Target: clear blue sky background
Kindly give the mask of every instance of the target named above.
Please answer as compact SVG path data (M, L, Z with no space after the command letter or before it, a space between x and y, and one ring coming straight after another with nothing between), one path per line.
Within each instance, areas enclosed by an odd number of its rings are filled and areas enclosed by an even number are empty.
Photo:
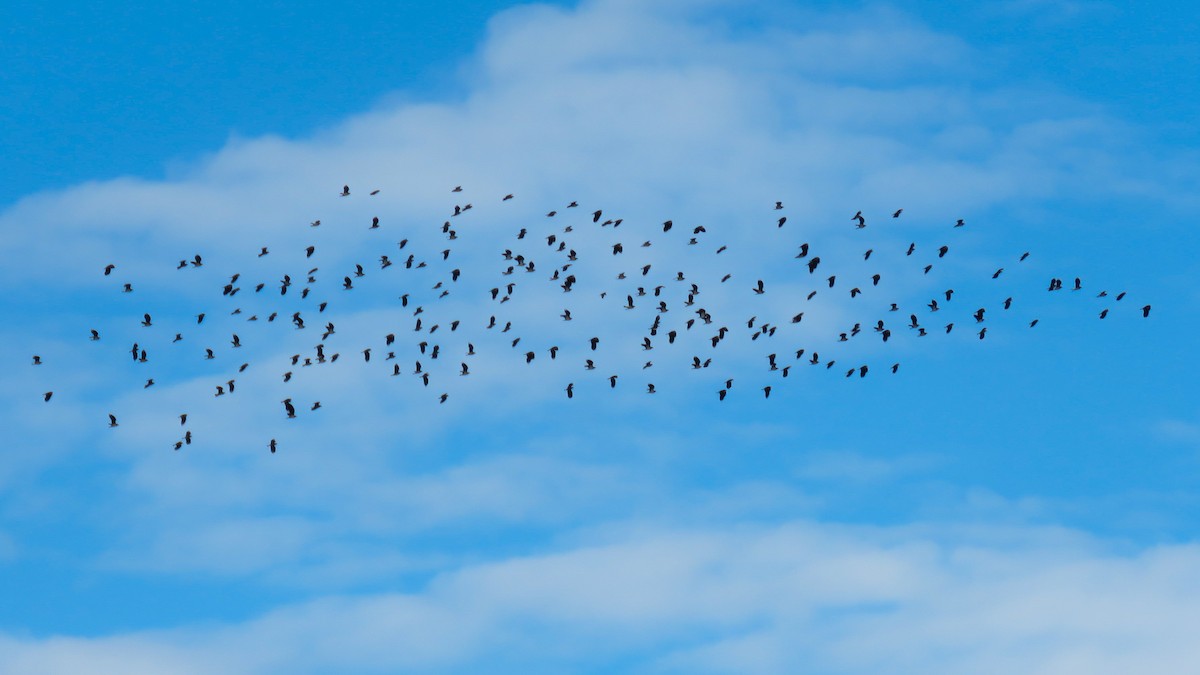
M1195 625L1200 419L1194 339L1200 296L1195 287L1200 10L1182 4L1117 2L705 3L606 1L529 6L512 3L277 3L5 5L0 11L0 242L5 314L0 479L0 670L7 672L950 672L1179 672L1198 657L1186 630ZM892 354L873 345L838 360L873 364L862 381L802 369L778 382L748 341L718 376L654 370L661 393L647 398L637 366L622 370L622 388L543 360L535 372L482 359L443 407L419 387L397 388L359 363L358 350L412 320L397 317L392 289L371 291L378 254L404 235L435 256L446 211L464 200L462 269L491 268L519 226L546 228L544 213L576 199L652 232L667 217L727 241L743 294L759 270L779 288L766 302L808 291L789 254L800 241L822 242L832 263L872 245L900 300L918 308L950 282L960 291L959 338L899 339ZM356 295L335 295L341 350L353 364L298 391L325 401L325 412L282 427L277 364L312 341L239 323L214 296L233 271L268 284L306 265L298 251L317 240L331 287L354 262L371 263ZM191 315L207 310L214 345L241 331L251 363L237 400L210 400L226 362L163 366L157 390L142 391L145 370L122 360L142 311L153 311L162 333L192 330ZM955 251L931 282L898 253L912 240L926 252L947 241ZM794 307L725 296L729 326L755 313L783 323ZM628 363L640 362L638 329L620 318L594 325L585 306L580 327L629 342ZM660 246L633 255L718 276L725 269ZM531 325L562 310L557 295L515 298ZM468 277L455 312L484 316L497 310ZM808 313L826 333L803 344L840 354L829 340L850 315ZM172 453L179 411L190 410L201 442ZM988 341L974 340L967 302L991 307ZM1048 277L1084 278L1083 293L1045 294ZM175 273L175 261L203 250L206 269ZM737 375L736 396L718 405L714 382ZM867 234L854 232L847 217L859 208L873 215ZM773 228L775 199L788 203L789 228ZM361 225L382 214L382 249ZM1011 294L1020 320L995 305ZM121 430L104 428L109 411L121 412ZM353 200L335 197L344 181L356 186ZM1129 291L1122 304L1094 295Z

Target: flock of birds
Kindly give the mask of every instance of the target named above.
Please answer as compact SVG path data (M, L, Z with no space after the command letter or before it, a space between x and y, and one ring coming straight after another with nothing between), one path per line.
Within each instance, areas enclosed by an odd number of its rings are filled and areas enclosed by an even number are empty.
M334 275L335 285L320 283L317 245L307 245L294 269L275 281L244 282L240 271L221 278L220 296L235 307L225 316L254 325L273 324L320 335L310 352L292 354L275 363L279 385L286 388L307 368L336 364L342 356L334 347L336 310L342 303L328 299L332 287L343 293L356 292L376 276L412 275L388 308L410 319L406 339L400 329L385 328L353 345L353 356L394 376L412 377L444 404L450 397L449 375L467 379L477 358L501 356L530 368L546 360L573 359L581 377L595 378L599 387L614 389L640 374L644 393L656 394L654 354L686 352L680 363L700 372L717 366L724 345L737 335L748 336L751 354L727 360L734 367L753 357L773 381L757 389L765 399L797 366L837 372L847 378L865 378L871 370L866 362L836 369L836 359L820 356L838 344L869 339L886 343L897 338L967 330L984 341L995 313L1009 311L1015 301L1008 296L993 307L967 307L959 321L937 321L960 306L951 287L916 308L892 301L874 305L878 318L835 329L804 346L792 342L819 292L835 296L842 304L879 291L885 275L879 271L857 276L822 260L830 254L807 242L795 244L786 281L774 288L764 280L715 270L718 257L692 271L662 271L662 262L645 249L670 244L706 255L723 256L729 247L708 242L705 224L677 228L671 219L650 227L633 226L598 209L588 212L572 200L561 211L549 210L540 226L520 227L495 254L496 267L459 268L455 251L464 217L475 208L468 202L454 205L436 235L447 243L441 251L420 252L404 238L380 253L371 274L360 262ZM191 314L190 327L164 326L147 311L142 313L138 337L125 352L136 364L158 363L164 346L181 342L214 311ZM952 251L950 243L920 250L915 241L890 252L901 265L924 278ZM240 332L269 349L280 344L249 328L230 330L227 346L176 352L179 358L223 362L244 348ZM541 295L532 293L532 309L542 315L552 306L558 330L521 335L522 312L513 311L525 288L540 286ZM617 335L573 333L581 294L618 314L593 325L594 330L617 327ZM235 358L210 391L214 397L235 396L238 375L252 366ZM300 401L293 395L279 399L281 420L319 413L321 400ZM755 306L755 298L776 292L786 294L787 313L761 321L758 315L778 310L778 306ZM114 292L135 293L134 282L115 279L123 263L106 263L100 277L112 281ZM741 376L724 369L712 394L724 402ZM1083 293L1083 280L1050 278L1047 292ZM782 232L788 220L784 203L777 201L765 226ZM177 414L183 435L172 443L177 451L194 442L186 411ZM1098 292L1105 305L1098 315L1102 320L1125 299L1127 293ZM210 265L197 253L176 263L180 272ZM446 299L461 288L477 289L465 304L449 304ZM849 219L848 231L868 229L867 217L860 210ZM604 233L602 246L580 236L587 228ZM386 229L375 215L359 226L368 231ZM575 398L577 381L562 382L562 396ZM857 255L866 264L878 253L863 245ZM636 338L618 328L624 322L641 327ZM107 338L93 327L87 335L94 343ZM276 254L263 245L254 257L262 259ZM961 218L945 226L950 231L967 226ZM107 426L119 427L117 412L110 412ZM1026 251L1010 263L1018 266L1030 256ZM882 369L893 374L901 367L897 361ZM546 297L547 289L562 300L554 305ZM1146 303L1137 312L1148 318L1152 307ZM337 196L354 200L348 185ZM145 378L143 390L156 386L154 377ZM997 281L1006 271L1002 266L990 274ZM32 366L44 365L41 354L32 356ZM279 443L271 438L266 447L274 454ZM44 391L42 399L50 403L55 391ZM599 262L598 268L584 272L587 262ZM718 297L735 299L718 308ZM629 364L629 351L643 355ZM900 219L904 209L896 209L890 219ZM550 260L538 267L533 257ZM461 185L450 191L461 197ZM315 219L308 228L324 226Z

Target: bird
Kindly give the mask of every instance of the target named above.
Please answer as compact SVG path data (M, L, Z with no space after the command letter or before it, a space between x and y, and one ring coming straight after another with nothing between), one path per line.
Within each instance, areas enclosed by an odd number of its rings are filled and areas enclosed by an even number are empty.
M115 415L110 413L109 415L108 413L109 423L108 427L113 428L119 426L117 419ZM45 400L49 400L48 398Z
M48 402L50 401L52 397L54 392L52 391L48 391L43 394L43 398L44 402Z
M709 304L703 300L710 297L702 292L705 281L704 270L684 266L671 273L651 279L649 274L658 274L651 265L658 265L662 260L659 256L645 257L651 251L645 251L633 267L613 269L618 281L628 283L626 303L606 303L598 306L602 310L615 311L617 306L622 306L629 317L637 317L639 323L646 312L654 318L647 330L629 336L639 341L643 351L655 350L660 355L658 368L672 367L672 361L690 362L691 369L702 370L721 359L716 353L707 358L703 353L694 354L688 339L695 339L710 343L714 349L724 342L736 342L730 338L743 339L741 331L731 331L723 326L714 334L692 336L690 332L698 325L708 325L717 320L720 327L722 323L736 321L737 303L746 301L738 291L719 298L721 303L731 305L734 312L734 319L729 319L726 315L730 307ZM417 288L427 282L432 287L428 297L422 298L420 292L409 288L416 307L414 312L415 332L428 333L429 337L420 336L417 341L423 359L429 359L423 368L420 361L416 362L416 375L420 377L424 386L429 386L431 378L436 379L442 371L438 359L440 346L433 341L440 326L450 325L450 332L457 331L460 321L468 327L474 326L472 316L468 314L453 314L462 311L464 306L438 303L453 289L463 287L450 285L458 282L463 272L463 267L451 269L449 265L441 268L438 264L451 258L451 248L444 249L428 263L420 258L423 254L420 248L424 240L415 235L410 239L402 239L397 244L400 250L408 249L404 268L387 274L428 274L432 277L413 277L408 283L415 283ZM544 362L532 367L536 351L548 348L550 362L555 360L560 347L549 344L563 338L563 354L570 354L574 348L580 347L585 336L569 331L561 331L565 337L549 339L551 335L525 331L526 309L538 306L527 300L526 286L537 286L536 266L528 251L516 249L505 249L501 255L505 262L491 273L511 275L521 272L532 275L524 278L534 280L518 286L514 284L496 285L490 292L490 299L503 307L499 317L492 315L487 329L503 325L503 329L496 332L512 333L509 337L513 350L510 358L524 358L530 368L546 369L550 364ZM549 279L565 293L587 288L585 294L590 293L593 287L598 292L602 302L609 294L618 299L621 286L601 286L596 289L592 283L597 280L579 270L585 270L592 245L572 233L578 225L574 223L563 223L560 232L558 226L553 227L554 233L537 231L533 226L528 229L522 228L516 235L516 240L533 239L544 235L549 249L545 255L551 256L551 260L541 260L543 270L549 270ZM318 312L325 312L327 307L335 313L339 308L339 302L325 302L319 296L329 288L323 279L319 281L317 277L318 270L314 268L306 274L307 281L299 292L291 296L298 302L309 300L318 306ZM632 352L621 346L633 347L625 338L614 340L614 354L599 355L598 346L601 339L607 340L611 334L607 332L603 335L596 335L588 340L593 359L584 359L584 370L597 370L597 361L627 359ZM324 348L326 341L335 335L331 321L321 336L321 343L317 345L315 357L306 357L300 354L291 357L292 367L299 366L306 367L336 363L338 359L338 354L327 357ZM556 324L568 329L594 321L606 326L607 317L586 312L582 306L561 306L561 312L558 316L565 324ZM775 336L779 327L753 317L747 324L748 344L752 342L760 346ZM848 268L829 269L826 265L827 287L834 288L838 275L843 278L843 287L849 287L849 296L854 299L863 294L863 288L854 286L854 274L860 273ZM386 351L386 357L376 360L381 361L393 361L391 373L398 376L401 367L395 362L397 358L404 359L402 349L412 346L394 338L396 333L387 333L386 346L396 351ZM803 260L811 275L821 267L821 257L809 253L822 251L811 249L810 242L803 242L794 257ZM988 329L985 325L1002 331L1005 323L996 317L1008 317L1012 314L995 314L995 321L984 324L984 308L980 307L973 315L976 320L979 339L983 340ZM781 304L790 290L795 295L806 295L808 301L815 299L817 283L805 288L786 288L778 286L773 287L773 298L778 298ZM440 228L442 234L452 241L458 238L469 240L468 228L452 228L452 218L431 226ZM788 344L787 353L795 352L797 361L807 356L811 356L810 364L825 365L825 370L832 370L835 360L820 360L815 351L795 348ZM791 320L791 324L801 324L806 312L813 318L812 312L823 313L827 307L823 304L807 306L806 311L799 311L798 307L792 307ZM354 272L343 278L341 286L346 290L352 290L355 281L365 278L365 267L361 264L353 263ZM137 345L131 350L134 361L144 363L148 361L147 350L153 351L158 343L146 338L147 345ZM875 333L881 336L883 342L893 345L902 339L891 341L894 325L889 328L881 319L873 323ZM767 356L769 371L780 372L781 377L788 378L791 364L783 364L773 353ZM594 242L600 253L610 250L614 257L626 253L621 242L615 243L611 240ZM621 218L604 220L604 210L596 209L591 214L593 223L605 227L611 225L615 229L622 224ZM240 275L234 273L223 286L223 297L235 297L241 289L237 285ZM747 274L747 270L743 267L717 271L712 276L724 283L736 275ZM928 302L929 311L951 310L951 296L953 289L945 291L945 304L939 306L940 298ZM842 341L851 342L861 331L861 324L856 324L838 335ZM927 328L921 325L916 314L910 314L910 329L917 331L917 337L927 336ZM890 302L890 311L899 311L902 307L911 312L916 307L909 307L909 299L905 297L896 297L897 302ZM251 313L258 307L245 305L233 309L229 316L241 315L243 308L247 309L248 321L257 321L259 315ZM216 385L217 396L234 394L235 380L229 380L223 385ZM657 252L668 243L657 239L648 239L641 243L640 249L652 248ZM700 236L708 234L704 226L694 226L691 238L686 241L687 246L696 244ZM680 302L689 314L676 323L663 316L675 317L674 313L668 314L669 310L676 310ZM468 267L466 271L468 278L485 279L486 268ZM181 261L181 267L200 267L204 261L197 253L192 258ZM878 273L870 275L872 288L888 289L888 284L882 283L882 276ZM285 274L280 282L281 295L287 296L289 288L293 285L291 277ZM757 279L750 289L757 295L765 295L765 279ZM860 365L847 371L847 377L852 377L856 371L861 379L868 373L868 365ZM852 220L860 230L866 226L866 220L862 210L856 212ZM362 229L380 229L381 221L388 216L370 216L370 226ZM679 282L685 282L679 288L682 293L664 284L654 285L660 281L665 282L672 277ZM247 253L257 253L260 258L270 253L268 246L253 246ZM298 310L293 316L293 323L296 329L305 329L305 321ZM946 257L951 247L945 243L936 247L936 259ZM879 257L873 257L874 249L860 244L864 262ZM454 216L460 215L473 207L470 203L453 205ZM907 268L913 275L923 263L926 275L933 269L928 260ZM359 343L358 348L363 351L364 361L369 364L372 348L366 344ZM386 254L378 256L381 271L392 266L392 262ZM724 400L732 387L732 377L719 391L719 400ZM285 399L284 406L289 418L297 417L291 399ZM469 375L471 363L462 360L458 374L463 377ZM370 292L374 279L359 283L361 291L356 296ZM281 374L285 385L297 386L289 383L296 379L292 370ZM466 349L467 359L477 355L476 345L468 341ZM652 292L654 297L652 302L635 305L634 297L648 297ZM664 235L673 230L673 220L661 221ZM401 308L409 308L410 293L399 296ZM239 349L242 345L238 334L231 333L231 346ZM205 347L204 360L215 360L215 349ZM1055 278L1051 280L1050 290L1062 289L1063 280ZM305 247L306 258L315 257L316 244ZM109 276L117 267L117 263L111 263L103 269L105 276ZM335 339L356 340L355 335L343 329L343 335ZM148 327L152 326L150 313L143 314L142 326ZM635 287L633 283L640 267L643 287ZM575 382L566 383L568 398L573 398ZM488 344L480 344L478 353L487 359ZM1005 268L993 266L993 279L998 279ZM915 255L916 242L911 242L907 247L907 256ZM125 292L131 292L133 283L138 283L137 278L124 283ZM1014 298L1010 297L1002 301L1005 311L1011 308ZM787 220L786 216L776 213L778 227L783 226ZM946 333L951 333L955 322L938 322L943 324ZM154 378L142 378L144 388L148 388L155 382ZM618 375L614 374L609 377L610 388L615 389ZM99 330L91 329L90 340L100 340ZM654 338L666 334L666 347L660 339L658 346L653 343ZM261 328L266 328L265 323L272 323L278 312L272 312ZM726 244L715 248L717 255L730 249ZM774 201L775 211L783 210L783 201ZM508 233L509 246L521 246L521 241L511 242L512 234ZM672 351L676 344L683 350L683 345L690 345L682 353ZM169 358L188 358L187 352L180 352ZM523 352L515 350L523 341L529 351ZM647 393L656 393L655 385L647 383ZM349 186L345 185L340 196L350 196ZM891 214L894 219L901 216L903 209L897 209ZM564 209L578 208L578 202L571 201ZM650 369L655 363L647 360L641 369ZM1076 277L1074 286L1075 290L1081 289L1081 280ZM1102 319L1108 315L1110 308L1099 310ZM1143 317L1149 317L1150 306L1143 307ZM769 397L772 385L768 385L764 390L764 397ZM204 322L204 313L197 314L197 324ZM958 218L953 227L962 227L965 221ZM250 364L244 363L238 368L238 372L244 372ZM266 284L258 282L254 291L259 292ZM35 356L33 365L41 365L41 356ZM696 255L699 248L686 249L690 255ZM771 261L763 259L761 264L766 270ZM320 402L314 402L310 410L320 409ZM186 416L181 416L180 425L187 426ZM321 220L314 220L310 224L314 227L321 225ZM167 325L167 321L160 313L160 325ZM182 333L174 333L176 341L182 341ZM48 402L53 392L45 392L44 399ZM255 337L259 336L260 325L255 324ZM708 306L691 313L700 303ZM275 452L275 439L271 439L269 446ZM546 216L557 217L557 211L552 210ZM804 325L812 327L814 319L810 318ZM895 363L891 368L893 373L897 372L899 364ZM439 397L439 402L445 402L448 393ZM1026 252L1019 257L1023 262L1030 253ZM509 193L500 201L507 201L513 197ZM1125 296L1124 291L1115 297L1119 301ZM943 273L949 274L953 270L948 266ZM1037 318L1030 322L1030 327L1036 326ZM502 314L505 310L511 311L507 318ZM162 352L156 352L156 365ZM771 349L764 349L756 356L760 356ZM625 372L615 370L620 367L619 363L613 366L615 372ZM1098 297L1108 297L1106 292L1101 292ZM455 192L460 191L462 186L456 186ZM336 234L327 228L326 233ZM625 259L612 258L614 262ZM512 314L512 308L516 308L516 314ZM371 195L377 194L379 190L374 190ZM545 307L548 316L550 307ZM730 261L726 255L722 260ZM827 274L835 270L838 274ZM790 330L801 330L799 326ZM632 246L637 246L638 242L634 241ZM906 287L902 281L900 288ZM271 309L258 309L265 312ZM218 311L214 316L221 316ZM523 300L526 304L520 307Z
M277 443L276 439L272 438L269 442L268 446L270 451L272 454L276 453L277 447Z

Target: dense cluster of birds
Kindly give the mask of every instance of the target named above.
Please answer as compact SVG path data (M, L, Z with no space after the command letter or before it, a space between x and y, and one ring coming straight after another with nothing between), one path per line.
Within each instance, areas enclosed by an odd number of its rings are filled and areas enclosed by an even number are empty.
M682 363L701 371L715 367L723 346L736 336L746 336L767 377L780 378L755 389L766 399L797 366L835 372L846 378L865 378L872 371L869 363L842 364L822 354L840 343L870 339L886 343L897 338L965 330L984 341L995 312L1008 312L1016 300L1007 296L994 307L957 307L954 287L946 289L916 308L892 301L871 305L878 315L800 344L788 341L816 305L808 305L821 291L848 303L886 287L883 270L860 274L824 261L817 244L789 242L790 277L779 287L789 308L780 316L761 320L757 314L778 310L778 305L755 307L753 298L774 292L765 279L724 270L718 264L729 245L708 241L705 224L677 228L672 220L634 227L598 208L589 212L574 201L545 214L542 224L518 228L495 254L496 266L459 268L455 252L464 216L475 208L467 201L454 205L439 227L446 249L421 253L406 237L378 254L370 274L362 263L332 275L337 285L320 283L319 252L313 243L294 253L296 267L275 281L244 282L241 272L231 273L218 290L234 306L251 294L262 311L235 306L227 316L255 325L273 324L320 335L310 353L295 353L273 364L285 389L305 368L335 365L343 355L334 348L336 301L328 298L329 291L352 292L377 278L402 281L390 309L410 318L408 329L384 327L371 336L354 335L353 358L378 365L392 376L412 377L442 404L450 398L450 375L468 379L476 358L507 358L531 368L546 359L573 358L581 375L601 388L615 389L638 377L637 389L655 395L653 355L683 353ZM513 311L524 288L540 285L562 298L555 306L540 295L531 308L543 314L552 306L556 323L575 324L582 293L621 316L589 325L594 329L617 326L628 317L640 328L636 336L555 331L563 344L542 344L553 337L522 334L522 313ZM139 336L124 353L137 364L157 363L164 345L184 342L191 328L164 325L142 311ZM663 271L660 258L627 254L665 244L687 247L715 257L692 271ZM908 269L925 277L951 252L952 242L922 250L913 241L890 253ZM228 344L175 353L177 358L227 361L244 347L237 328L229 333ZM236 358L209 391L215 397L236 396L238 375L252 366ZM319 412L321 400L299 401L295 395L279 399L281 421ZM97 272L116 292L135 293L134 281L117 280L123 263L116 260ZM1086 295L1082 278L1050 278L1046 291ZM731 395L741 374L724 370L711 393L721 402ZM470 276L481 291L464 304L452 305L444 301ZM782 232L788 221L783 201L775 201L762 225ZM571 246L583 228L608 231L603 246ZM1105 319L1127 296L1101 290L1095 297L1104 301L1097 318ZM173 442L178 451L194 441L186 411L177 415L183 435ZM178 271L198 269L210 263L198 253L177 261ZM868 230L868 217L860 210L849 219L848 231ZM582 271L584 263L601 259L610 272ZM254 327L240 330L270 347L275 344ZM560 390L567 399L576 397L577 383L568 378ZM715 287L722 289L726 307L706 302ZM377 215L359 226L368 231L385 229ZM875 251L863 243L856 257L869 264ZM197 312L187 322L192 328L203 325L209 313ZM337 193L338 199L356 199L348 184ZM947 233L967 226L963 219L945 225ZM83 334L95 343L103 339L98 328ZM883 373L898 373L900 363L884 363ZM259 259L275 254L263 245L254 256ZM1020 265L1031 255L1026 251L1007 264ZM107 426L119 427L118 413L110 412ZM1152 307L1146 303L1135 311L1148 318ZM990 278L999 281L1006 269L998 266ZM43 354L32 355L32 366L42 366ZM154 377L145 378L143 390L157 385ZM271 438L266 445L273 454L279 443ZM461 199L463 188L458 185L449 192ZM44 391L42 398L49 404L55 391ZM900 219L904 209L896 209L889 220ZM320 219L307 223L308 228L323 227ZM497 199L501 204L515 198L509 193ZM1030 329L1038 324L1038 318L1027 319ZM629 351L642 355L629 363ZM538 267L535 256L550 260Z

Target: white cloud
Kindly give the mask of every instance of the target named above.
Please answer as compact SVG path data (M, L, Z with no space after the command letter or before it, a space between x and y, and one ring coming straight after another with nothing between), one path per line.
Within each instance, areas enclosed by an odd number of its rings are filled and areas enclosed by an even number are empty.
M148 518L111 559L139 559L146 550L191 553L145 559L228 571L260 568L220 557L250 548L234 544L268 522L291 522L274 552L292 560L322 527L309 522L314 511L367 532L384 531L370 514L408 512L401 530L478 517L517 523L539 518L560 495L578 506L611 488L610 476L591 495L553 486L556 471L607 472L585 464L536 464L522 480L510 465L448 457L445 465L388 461L398 450L426 452L458 427L487 424L516 432L487 445L522 454L525 443L608 418L614 437L653 436L627 426L641 408L629 395L610 396L604 377L621 372L621 392L640 391L651 381L682 405L713 398L726 377L736 376L735 396L756 396L767 379L762 355L746 339L727 349L716 370L692 373L685 366L716 326L683 334L689 345L644 356L636 344L650 315L602 310L597 294L616 274L645 262L708 279L698 300L734 328L753 312L791 336L774 351L819 347L851 366L878 355L878 346L836 351L830 340L861 317L818 294L803 325L787 324L811 278L794 281L794 260L764 261L762 250L794 245L796 236L823 238L828 261L860 254L863 243L846 233L849 213L860 207L883 218L898 204L913 214L914 236L1016 197L1035 200L1059 193L1149 189L1114 159L1129 151L1130 130L1082 103L1012 89L967 93L953 83L976 66L971 47L886 9L737 29L720 19L721 4L589 2L574 10L526 6L498 16L464 76L471 88L461 102L390 104L305 139L241 139L160 181L121 179L32 196L0 216L8 236L0 244L30 263L3 270L70 293L106 282L117 299L74 307L58 320L79 335L96 321L106 322L100 348L122 354L127 340L153 340L153 355L218 346L218 361L170 370L149 393L141 389L143 373L113 366L98 380L86 366L64 374L60 401L71 402L72 383L92 398L64 412L80 430L116 409L123 426L100 441L108 456L127 468L131 501L107 507L106 522L123 522L168 504L197 521L188 532L209 555L174 540L162 518ZM581 201L571 245L585 252L572 325L557 319L565 294L533 283L551 267L540 236L562 228L569 199ZM430 389L414 385L413 360L435 365L412 346L411 313L397 312L391 278L407 281L429 324L464 318L462 332L439 338L447 349ZM439 274L376 269L379 252L403 259L394 243L403 237L441 273L455 264L468 272L449 298L437 304L428 290ZM706 250L728 243L719 265L698 260L695 246L638 247L666 218L709 227ZM309 242L317 244L328 315L273 291L284 272L302 282ZM904 298L934 293L929 278L905 279L904 258L881 247L905 242L876 228L879 268ZM346 357L335 367L290 368L287 356L310 353L325 319L340 326L329 347ZM369 343L380 362L383 333L398 332L399 379L363 367L358 351ZM502 277L474 269L500 270L497 251L518 245L541 263L539 274ZM464 239L445 266L432 261L447 243L438 226L464 200L476 208L453 222ZM198 426L192 459L180 461L167 450L181 433L174 416L187 411ZM291 395L303 406L321 399L326 410L282 425L280 398ZM150 304L166 330L187 333L180 346L135 325ZM488 350L469 379L452 376L469 340ZM580 371L588 352L580 336L603 333L606 342L595 374ZM234 396L211 396L241 359L253 362ZM496 281L516 280L515 300L500 311L486 296ZM586 409L544 408L574 380ZM588 227L593 206L628 221L620 231ZM521 326L510 336L482 330L483 317L495 312ZM336 286L355 261L369 269L352 296ZM244 272L242 297L217 299L216 293L233 272ZM275 325L242 323L245 314L277 309L283 317ZM787 202L788 230L772 228L774 199ZM173 262L203 252L206 268L175 271ZM757 301L743 297L760 274L773 291ZM631 249L622 257L585 255L616 241ZM52 447L21 471L33 472L67 451ZM284 319L301 308L314 327L295 332ZM233 331L243 335L243 353L224 347ZM525 348L540 353L536 368L519 363ZM22 427L46 427L44 405ZM740 272L729 286L714 282L728 268ZM98 269L118 261L118 273L105 282ZM861 473L889 471L864 456ZM264 451L270 437L285 449L274 458ZM556 363L544 356L551 343L564 347ZM962 266L990 265L967 250ZM335 197L344 181L354 186L351 200ZM127 297L116 290L130 278L139 288ZM371 215L382 216L384 230L366 230ZM210 314L202 328L187 318L200 310ZM512 239L519 226L532 230L526 243ZM288 368L298 374L286 388L279 375ZM519 350L505 344L515 333L525 338ZM452 395L446 407L432 403L443 390ZM81 365L95 354L80 351L70 361ZM869 269L844 263L852 279ZM269 286L257 297L249 287L260 280ZM467 187L461 199L447 190L458 183Z
M701 672L1116 672L1170 670L1195 657L1182 631L1195 620L1194 548L1168 545L1120 555L1079 533L1051 530L840 526L796 519L824 504L791 477L838 485L881 485L928 468L937 457L798 450L776 480L722 474L710 454L778 444L792 448L806 419L744 424L702 418L721 381L736 373L735 395L761 397L763 355L742 343L721 372L692 373L671 357L644 374L637 342L649 314L602 311L597 291L644 262L707 279L701 301L739 332L748 313L784 326L789 342L822 349L859 316L819 294L802 326L784 325L812 278L793 279L795 237L819 239L848 276L868 273L847 217L860 207L880 220L901 205L915 225L901 237L873 224L880 268L906 301L939 291L931 279L903 277L904 256L884 247L922 236L922 252L955 217L987 218L1000 206L1117 194L1172 198L1185 172L1153 185L1140 178L1136 132L1085 103L1019 88L976 91L967 86L977 60L972 47L886 10L736 29L716 18L722 3L639 3L611 0L568 10L529 6L499 16L463 76L470 88L459 102L387 104L308 138L242 138L159 181L120 179L34 195L1 215L3 277L74 299L55 318L61 342L14 341L28 352L46 346L65 408L49 408L21 393L25 375L0 374L12 427L50 447L0 461L0 485L20 485L54 462L95 461L118 467L98 505L45 488L23 488L23 508L77 508L85 525L107 536L89 566L190 579L207 575L306 589L318 599L277 608L249 621L102 637L8 637L0 641L0 670L7 672L117 672L571 671L629 662L629 670ZM150 305L166 331L187 331L183 354L220 344L216 363L167 368L156 390L142 391L140 366L78 367L94 357L69 341L91 325L102 325L104 349L121 355L133 338L171 356L170 334L139 332L135 318ZM565 203L578 199L571 245L605 253L585 261L571 327L558 320L564 294L538 285L554 261L540 237L565 226ZM413 335L413 309L396 310L396 289L412 291L429 324L465 316L461 334L439 334L447 353L430 390L415 384ZM404 236L441 273L455 265L471 271L444 302L429 295L438 274L376 269L378 253L403 261L395 242ZM541 272L513 275L519 289L502 313L486 297L520 226ZM325 320L337 322L338 367L299 367L287 389L279 378L291 354L310 354ZM1020 520L1046 505L970 491L964 512L977 519ZM654 234L666 218L710 228L704 255L727 243L720 264ZM310 264L320 266L327 315L274 290L284 272L300 281ZM402 378L363 364L359 350L370 343L380 366L383 334L396 331ZM476 208L453 222L463 237L446 266L434 260L446 241L438 227L463 200ZM453 374L469 339L490 350L467 381ZM604 333L601 370L582 374L583 336ZM520 325L521 349L481 325L493 311ZM211 391L243 357L254 365L238 378L239 394L217 399ZM288 394L326 410L285 423L279 401ZM172 453L181 411L194 419L196 444ZM620 230L587 228L592 207L627 221ZM371 263L353 296L336 283L357 262ZM271 328L229 316L234 307L283 317ZM659 409L632 395L652 377L664 387ZM234 272L245 272L243 296L217 300L220 286ZM983 253L967 250L955 271L992 270ZM502 553L473 543L496 533L514 535ZM537 368L489 355L538 351ZM585 407L568 408L561 388L575 380ZM175 271L174 262L202 252L205 269ZM95 292L97 282L113 293L129 279L138 292L114 299ZM760 274L773 291L758 301L744 296ZM775 199L787 202L788 229L773 228ZM296 332L285 318L301 308L313 327ZM123 426L101 437L104 414L116 409ZM864 348L836 353L852 364L880 353ZM402 584L394 594L329 595ZM606 376L621 367L622 389L610 398ZM247 344L238 355L224 345L236 330ZM629 248L623 259L605 254L615 240ZM111 260L120 270L106 283L98 271ZM738 273L729 287L714 282L728 268ZM309 242L319 247L318 264L302 257ZM543 356L549 344L563 345L558 361ZM371 215L381 215L383 231L366 231ZM335 197L343 182L354 187L351 200Z
M619 661L627 671L867 673L887 669L897 672L952 673L970 672L1119 673L1141 668L1177 673L1197 655L1188 634L1200 590L1192 576L1200 551L1192 545L1164 545L1122 554L1077 532L1049 530L968 531L927 526L883 529L796 522L773 526L745 524L725 529L678 530L651 528L554 552L468 565L441 573L418 592L326 598L279 609L241 624L197 626L102 638L6 638L0 645L0 663L8 673L105 672L119 656L130 673L142 662L160 672L199 672L216 665L230 673L354 671L476 672L490 663L495 671L594 670Z

